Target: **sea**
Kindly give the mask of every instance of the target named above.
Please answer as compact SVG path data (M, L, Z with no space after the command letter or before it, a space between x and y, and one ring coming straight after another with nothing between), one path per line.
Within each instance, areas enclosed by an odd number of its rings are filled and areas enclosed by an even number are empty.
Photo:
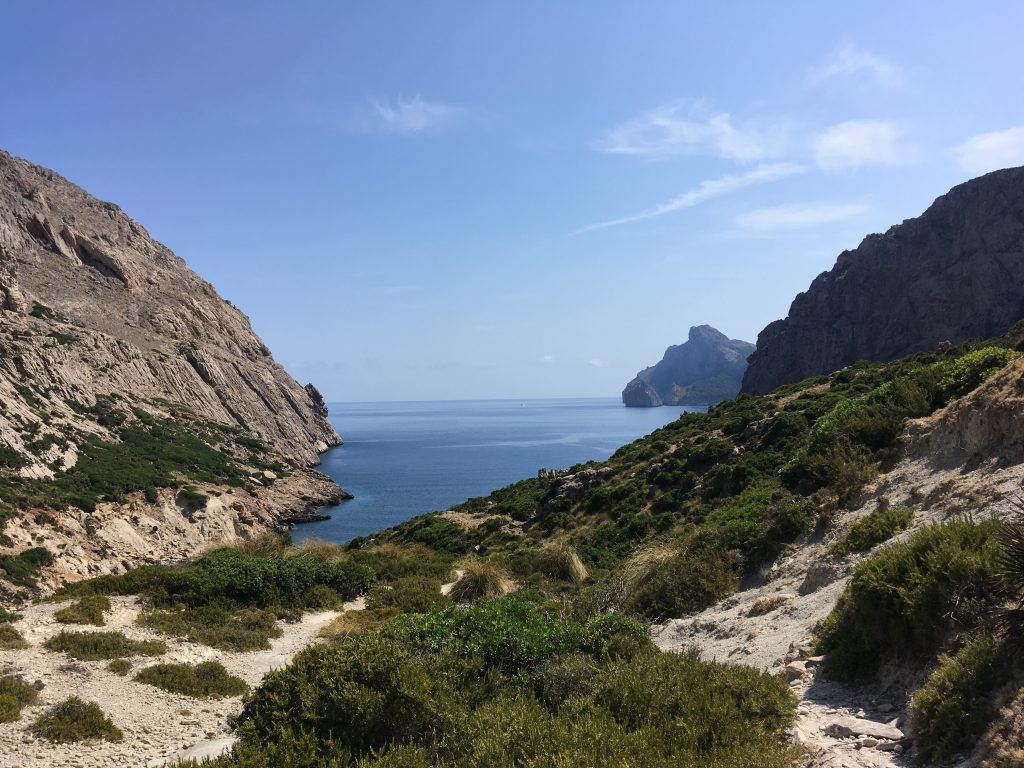
M705 410L699 407L626 408L617 398L348 403L329 403L329 417L345 442L324 454L319 468L355 497L324 511L331 519L301 524L292 532L295 541L317 538L341 543L384 529L426 512L444 510L471 497L484 495L512 482L537 475L539 469L565 468L584 461L606 459L619 447L676 419L684 411Z

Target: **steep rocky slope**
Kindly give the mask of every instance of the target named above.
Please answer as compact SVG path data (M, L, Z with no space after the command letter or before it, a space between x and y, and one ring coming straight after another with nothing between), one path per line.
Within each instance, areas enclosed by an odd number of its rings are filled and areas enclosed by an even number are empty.
M341 440L327 420L323 399L312 385L300 386L273 358L244 315L115 205L100 201L53 172L0 152L0 409L0 517L11 518L6 535L17 544L49 542L60 567L79 573L188 554L207 540L265 527L338 498L340 490L325 476L310 470L320 453ZM201 485L187 505L178 490ZM199 504L199 495L223 494L230 487L233 493Z
M748 342L728 339L725 335L708 325L691 327L686 343L670 346L657 364L640 372L623 390L622 398L625 406L644 407L667 405L710 405L737 395L746 365L746 360L755 347Z
M841 253L833 269L818 276L807 290L796 297L786 318L769 324L760 334L743 381L742 391L761 395L781 385L839 369L858 360L888 361L933 348L939 343L998 335L1024 316L1024 167L994 172L957 186L936 200L923 215L866 238L857 249Z

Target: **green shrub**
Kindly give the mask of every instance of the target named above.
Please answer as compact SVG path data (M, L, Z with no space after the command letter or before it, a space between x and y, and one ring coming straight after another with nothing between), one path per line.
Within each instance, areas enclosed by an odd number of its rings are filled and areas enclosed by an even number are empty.
M51 651L65 653L73 658L83 661L104 660L142 655L149 656L158 656L167 652L166 646L162 641L148 640L139 641L130 639L120 632L73 632L63 631L45 641L44 647Z
M69 743L98 740L121 741L123 737L121 730L107 717L96 703L84 701L78 697L71 697L54 706L35 720L30 729L33 734L42 739L55 743Z
M1 606L0 607L0 624L7 623L12 623L21 619L21 614L12 612Z
M23 708L35 703L38 698L38 694L34 687L19 677L12 675L0 676L0 723L17 721L20 717L20 713Z
M53 558L49 551L42 547L35 547L24 550L16 555L0 555L0 568L4 573L7 580L16 585L26 587L31 587L35 585L36 575L41 568L52 564Z
M997 562L997 520L978 523L963 519L923 528L907 541L887 546L859 565L822 629L820 650L829 654L825 666L826 674L839 679L872 675L883 658L923 659L961 632L982 626L1002 598Z
M783 681L751 669L708 664L694 657L657 653L641 625L615 614L584 624L561 619L540 605L511 597L416 615L403 615L391 626L335 646L313 646L301 652L289 667L271 673L248 700L238 721L239 741L230 764L243 768L279 766L390 766L394 768L503 768L508 765L664 768L714 765L718 768L784 768L794 756L781 734L792 719L796 701ZM641 644L633 654L621 655L607 652L624 635Z
M624 610L641 615L653 621L681 617L706 607L738 588L740 582L732 559L726 551L696 540L689 540L678 549L641 565L630 575L623 603Z
M829 549L830 553L839 557L855 552L867 551L880 543L887 541L900 531L905 530L913 522L914 512L910 508L898 506L887 508L880 508L856 521L838 542Z
M462 568L462 572L452 587L449 593L450 598L458 602L467 602L486 597L501 596L510 592L514 589L515 585L508 573L497 563L490 561L474 561L465 562Z
M140 670L134 677L135 681L153 685L167 691L197 698L219 698L239 696L248 691L249 687L241 678L230 675L219 661L206 661L193 666L189 664L157 664Z
M120 676L125 676L132 670L132 663L126 659L114 659L108 663L107 668L110 672Z
M20 717L21 708L16 698L8 694L0 694L0 723L7 723L17 721Z
M0 624L0 650L10 650L27 648L29 645L23 638L19 631L9 624Z
M995 371L1005 366L1009 361L1018 357L1020 353L1001 347L984 347L969 352L943 365L943 376L939 382L940 397L945 401L960 397L976 388Z
M185 566L142 566L121 575L101 577L66 587L61 594L143 594L158 606L184 605L188 607L231 604L239 606L295 610L327 607L332 602L351 599L367 589L373 581L373 573L367 566L347 560L329 563L306 552L284 557L252 555L240 549L228 547L216 550Z
M272 638L280 637L284 632L277 624L275 615L269 611L258 609L237 609L230 605L211 604L194 608L172 609L158 609L145 612L139 618L139 623L162 634L181 638L212 647L235 652L268 649Z
M371 589L367 597L366 605L369 610L393 609L398 612L409 613L424 613L439 605L450 604L451 599L440 592L441 584L440 579L424 576L407 576L396 579L391 585L377 584Z
M994 692L1006 676L998 660L994 641L987 636L967 642L954 656L940 656L938 667L914 696L910 707L912 732L921 757L928 762L949 760L958 753L973 747L995 714Z
M59 623L86 624L105 626L103 613L111 608L110 600L104 595L86 595L67 607L55 612L54 617Z

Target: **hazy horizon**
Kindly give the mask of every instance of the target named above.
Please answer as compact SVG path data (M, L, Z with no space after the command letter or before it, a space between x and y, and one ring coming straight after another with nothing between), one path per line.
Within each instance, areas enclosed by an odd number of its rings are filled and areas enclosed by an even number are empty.
M616 397L627 381L702 323L751 342L841 251L920 212L953 185L998 167L1024 164L1024 107L1017 98L1023 56L1016 39L1024 8L1018 3L863 3L852 11L827 5L738 3L709 9L661 3L561 5L376 4L166 3L48 4L13 2L4 9L9 30L45 30L46 50L41 56L38 35L12 34L0 54L0 79L6 95L0 147L64 175L94 195L117 203L246 313L279 362L303 382L314 381L330 403Z

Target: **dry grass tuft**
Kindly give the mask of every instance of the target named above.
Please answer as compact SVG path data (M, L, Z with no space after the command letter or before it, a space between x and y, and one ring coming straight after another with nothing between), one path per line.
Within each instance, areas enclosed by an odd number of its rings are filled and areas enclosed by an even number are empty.
M319 539L310 539L305 541L300 545L291 548L288 554L307 554L324 561L336 561L345 558L345 550L342 545Z
M264 532L250 539L244 540L237 545L239 549L253 556L274 557L283 556L290 546L289 538L273 532Z
M586 567L575 550L566 544L558 543L549 543L542 547L535 557L535 567L549 579L571 582L577 584L584 582L589 575Z
M499 597L514 591L516 584L502 567L492 561L469 561L461 565L462 574L454 584L448 594L454 600L461 603L468 602L484 597Z

